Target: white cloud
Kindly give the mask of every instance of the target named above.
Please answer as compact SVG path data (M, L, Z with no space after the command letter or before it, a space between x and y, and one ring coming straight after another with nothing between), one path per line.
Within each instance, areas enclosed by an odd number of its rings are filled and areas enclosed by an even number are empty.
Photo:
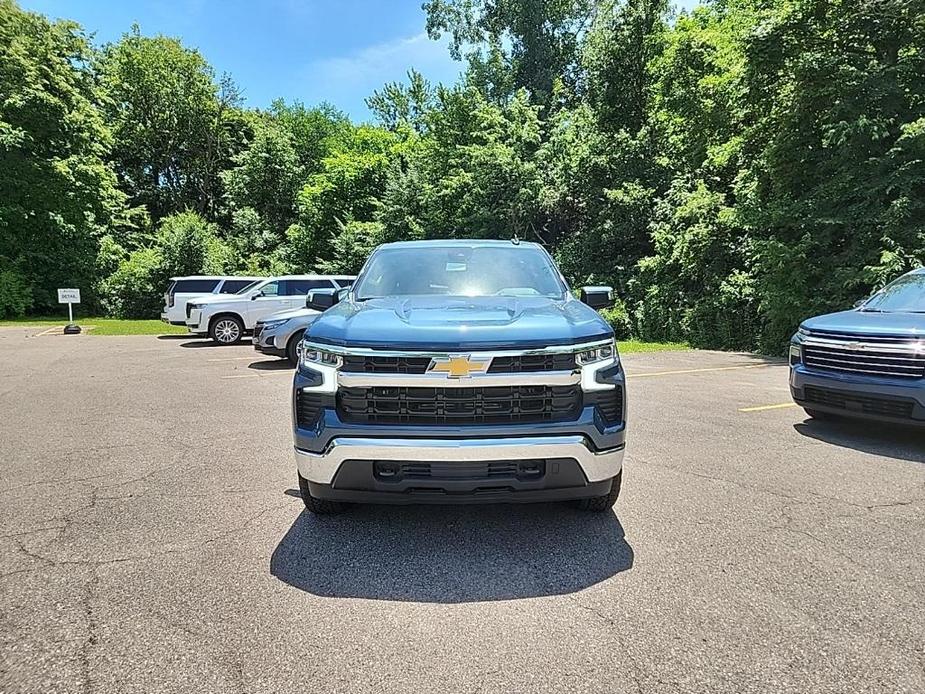
M404 81L408 70L413 67L433 83L453 83L462 69L461 63L452 60L448 52L446 40L433 41L423 32L416 35L369 46L349 55L315 60L306 67L303 73L303 88L308 103L325 100L346 111L355 118L366 120L369 115L363 100L387 82Z

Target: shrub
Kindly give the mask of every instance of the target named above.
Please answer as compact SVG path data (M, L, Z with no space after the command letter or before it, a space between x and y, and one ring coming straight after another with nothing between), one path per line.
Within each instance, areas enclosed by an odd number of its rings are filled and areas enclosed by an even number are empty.
M600 311L603 318L612 326L617 340L621 340L630 339L632 332L632 325L626 305L621 300L616 300L614 306Z
M165 273L163 259L159 250L155 248L147 248L132 252L127 259L120 263L117 270L100 285L104 307L109 315L120 318L156 318L159 314L163 303L162 294L166 287L169 274Z
M21 316L32 306L33 300L31 287L27 281L25 276L13 268L0 265L0 318L5 318Z
M195 212L185 212L165 217L161 222L155 241L156 245L160 250L160 261L166 277L198 274L203 272L208 260L210 242L215 238L215 226L207 222Z

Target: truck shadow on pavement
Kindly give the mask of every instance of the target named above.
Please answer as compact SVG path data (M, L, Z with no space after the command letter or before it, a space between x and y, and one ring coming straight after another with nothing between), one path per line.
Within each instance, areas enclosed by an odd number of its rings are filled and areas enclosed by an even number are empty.
M613 513L590 514L560 504L513 506L423 506L403 507L357 506L341 516L317 517L303 510L270 557L270 574L292 586L318 596L442 603L459 603L525 598L572 593L598 583L632 567L635 554L625 538L622 525Z
M826 420L807 419L794 425L795 430L803 436L850 449L885 457L912 462L925 463L925 431L904 428L881 423L846 418Z

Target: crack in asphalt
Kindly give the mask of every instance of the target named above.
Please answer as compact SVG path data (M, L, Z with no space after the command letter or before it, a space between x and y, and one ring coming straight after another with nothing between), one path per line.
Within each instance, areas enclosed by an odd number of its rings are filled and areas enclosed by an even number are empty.
M93 691L92 666L90 659L91 652L98 642L97 632L98 624L93 611L92 601L94 590L100 580L95 567L91 567L91 575L84 585L84 593L81 600L81 607L86 623L87 638L80 648L77 655L81 670L81 691L87 694Z
M642 680L643 676L643 671L638 662L626 647L623 639L618 629L618 622L614 619L597 608L593 606L585 604L580 600L578 595L567 595L568 601L585 611L589 612L612 628L609 631L617 640L623 646L621 650L626 656L631 663L633 672L627 672L634 683L637 694L642 694L643 690Z
M739 481L719 476L715 476L662 464L634 455L630 458L633 463L640 463L661 469L683 474L702 479L729 484L746 491L754 493L761 493L796 502L807 504L813 503L813 499L822 499L835 502L853 507L870 511L875 509L909 505L922 502L925 498L919 498L868 505L860 504L837 497L830 496L811 491L806 492L813 498L809 499L790 495L768 488L744 484Z
M249 516L243 523L236 525L202 541L176 548L151 553L120 556L100 560L82 559L57 559L30 549L18 538L13 540L23 554L41 563L45 567L68 567L73 566L98 567L128 562L145 561L165 556L181 554L200 549L243 532L255 522L269 513L289 507L289 502L271 506ZM0 578L36 570L42 567L31 567L0 574ZM43 546L54 545L70 526L66 525L58 535ZM96 499L90 504L79 509L73 513L95 507Z

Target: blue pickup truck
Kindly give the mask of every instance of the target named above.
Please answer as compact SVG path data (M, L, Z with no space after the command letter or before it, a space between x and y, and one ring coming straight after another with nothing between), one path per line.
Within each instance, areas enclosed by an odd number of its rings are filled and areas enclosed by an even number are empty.
M294 445L301 494L307 508L314 513L335 513L349 503L447 503L572 501L586 510L607 511L614 505L620 492L625 441L626 383L611 328L595 310L612 304L610 287L585 287L576 300L550 256L540 245L518 242L459 240L409 242L381 245L370 256L352 288L311 292L308 303L325 312L310 326L303 341L292 393Z
M790 386L792 397L813 418L844 416L910 425L925 426L925 269L919 269L902 276L851 310L814 317L803 322L792 339L790 349Z

